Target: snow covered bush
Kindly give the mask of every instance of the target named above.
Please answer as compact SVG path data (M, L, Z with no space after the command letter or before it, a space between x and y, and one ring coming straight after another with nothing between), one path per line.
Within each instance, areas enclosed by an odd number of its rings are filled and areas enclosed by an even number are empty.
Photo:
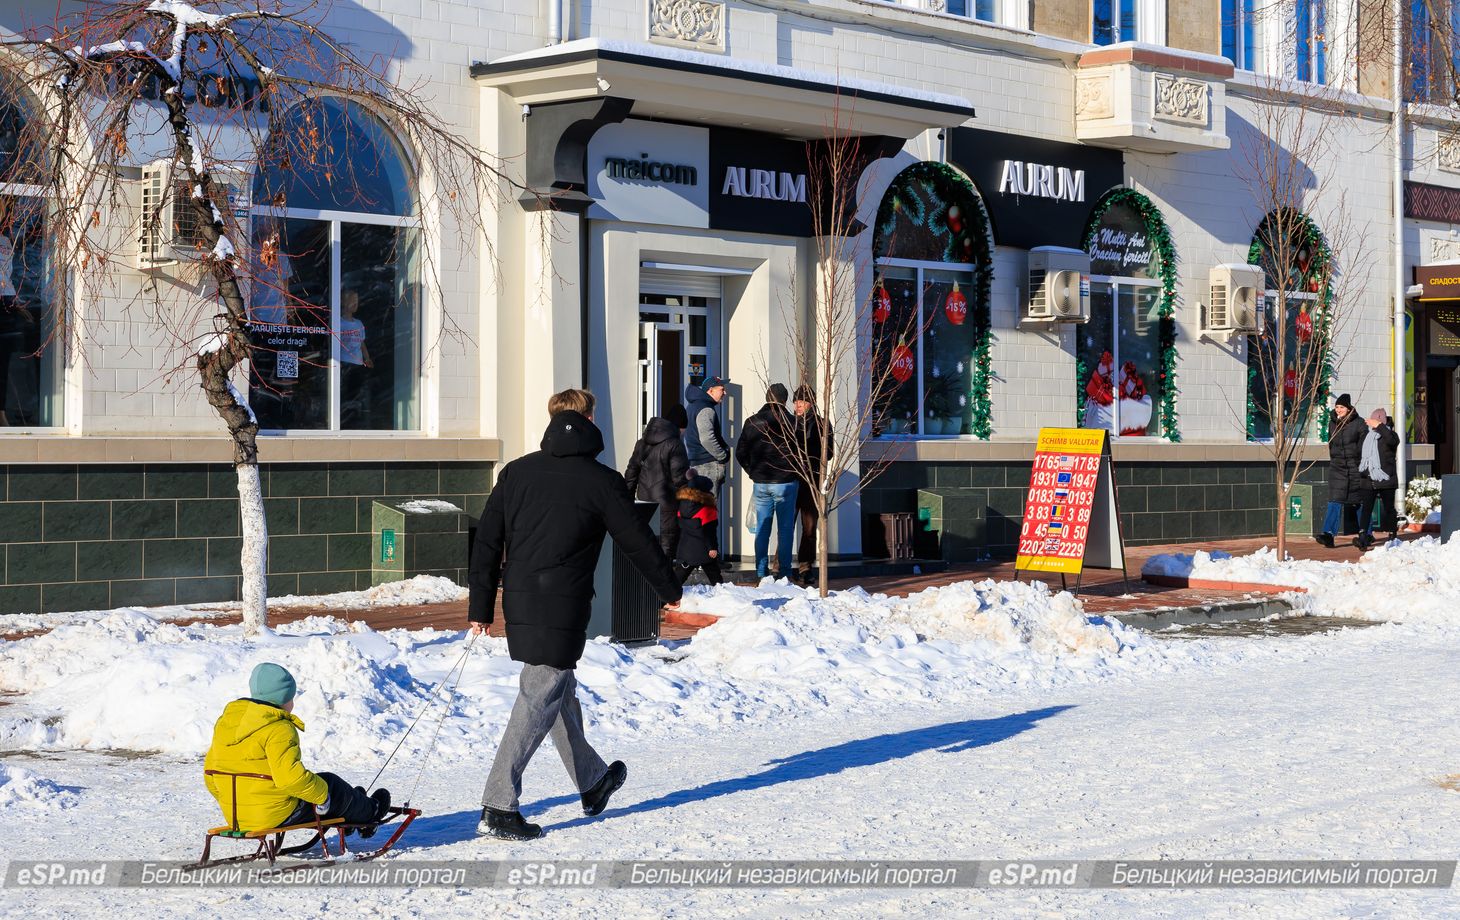
M1439 479L1434 477L1418 477L1409 482L1405 498L1405 514L1409 522L1421 524L1426 523L1432 513L1438 515L1441 510L1441 484Z

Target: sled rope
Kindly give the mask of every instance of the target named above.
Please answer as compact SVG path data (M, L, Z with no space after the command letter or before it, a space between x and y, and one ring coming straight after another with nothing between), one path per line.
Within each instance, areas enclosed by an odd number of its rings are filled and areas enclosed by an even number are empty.
M457 679L451 683L450 692L454 692L461 675L464 671L467 658L477 638L474 634L467 644L461 655L438 684L390 753L386 757L375 775L365 788L373 790L377 782L412 731L441 694L455 673ZM434 735L430 747L434 747L447 707L443 707L441 720L437 726L437 735ZM415 783L419 784L419 773ZM425 755L429 756L430 748ZM415 791L414 784L411 792Z
M455 696L457 687L461 678L464 674L467 657L477 637L473 636L469 642L460 661L460 667L445 698L448 700L448 705L442 706L430 742L421 757L420 763L414 780L405 800L407 806L414 800L416 791L423 776L430 758L436 748L440 732L449 709L449 700ZM447 677L451 676L449 671Z

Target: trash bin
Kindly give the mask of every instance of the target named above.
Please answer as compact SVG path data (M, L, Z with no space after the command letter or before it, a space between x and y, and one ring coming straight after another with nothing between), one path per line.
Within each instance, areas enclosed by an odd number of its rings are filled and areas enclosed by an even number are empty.
M914 526L915 514L911 512L880 513L879 517L884 531L884 537L889 559L896 560L905 560L914 558Z
M649 582L617 544L613 543L611 555L611 635L614 641L625 643L658 641L660 633L661 601ZM655 503L635 502L635 510L650 527L657 540L659 531L659 506Z
M468 531L473 521L463 510L445 501L431 500L372 502L372 585L404 580L419 574L441 575L464 585L468 559Z
M1313 507L1312 486L1307 484L1294 484L1289 491L1285 509L1286 519L1286 531L1288 535L1312 535L1315 531L1315 518L1319 511Z

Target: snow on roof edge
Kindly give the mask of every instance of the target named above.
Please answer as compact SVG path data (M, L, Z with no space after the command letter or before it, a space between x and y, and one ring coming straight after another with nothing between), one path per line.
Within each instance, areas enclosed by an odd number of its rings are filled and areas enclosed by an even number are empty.
M822 72L684 49L662 47L645 43L603 38L584 38L505 56L486 62L490 66L538 61L585 52L604 52L631 55L710 68L735 71L778 79L820 84L831 88L881 94L942 107L972 109L975 105L964 97L853 77L845 77Z

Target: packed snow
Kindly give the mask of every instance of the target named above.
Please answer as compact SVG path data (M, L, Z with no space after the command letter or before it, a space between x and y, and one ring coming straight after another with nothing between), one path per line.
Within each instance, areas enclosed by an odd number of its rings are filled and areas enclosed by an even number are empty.
M462 509L450 502L441 500L419 499L399 503L395 507L404 512L429 514L438 513L461 513Z
M321 595L286 595L268 598L269 607L316 607L354 609L424 605L467 600L468 591L445 576L418 575L411 578L382 584L363 590Z
M15 810L48 810L70 808L77 803L78 796L74 790L67 789L27 769L0 762L0 815Z

